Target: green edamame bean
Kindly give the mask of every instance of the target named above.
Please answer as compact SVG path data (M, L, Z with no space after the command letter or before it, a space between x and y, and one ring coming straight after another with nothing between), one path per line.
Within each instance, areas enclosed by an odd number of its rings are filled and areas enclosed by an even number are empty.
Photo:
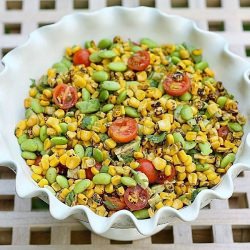
M113 109L114 105L115 104L109 104L111 103L104 105L101 109L101 111L105 113L108 112Z
M131 51L135 53L142 50L142 48L138 46L134 45L136 46L132 46L131 48Z
M229 130L233 132L238 132L242 131L242 127L239 123L233 122L229 122L228 125Z
M180 112L181 118L187 121L188 120L192 119L193 117L193 111L191 107L187 105L184 105L181 110Z
M48 137L47 132L47 128L45 125L40 128L40 132L39 135L42 142L44 142L47 137Z
M182 133L176 132L173 133L174 142L176 143L180 142L181 144L185 144L185 141L182 135L180 134Z
M98 121L98 117L94 115L90 115L92 116L85 116L82 121L81 126L82 128L86 128L90 130L91 130L94 124Z
M101 89L103 90L100 91L99 98L100 102L102 102L108 99L109 98L109 94L108 90Z
M171 57L175 57L180 58L180 54L179 51L173 51L170 55Z
M107 59L111 58L116 57L116 53L114 51L110 50L104 50L99 52L99 57L103 58L104 59L109 58Z
M44 150L44 145L42 141L41 141L39 137L36 137L32 139L36 142L37 146L37 151L39 151L40 152Z
M164 88L162 80L158 85L158 89L160 90L162 94L165 93L165 89Z
M61 64L62 62L68 69L69 71L70 66L71 68L72 62L65 57L61 60Z
M37 158L36 154L28 151L23 151L21 154L22 158L26 159L27 160L35 160Z
M97 52L92 53L89 57L89 60L94 63L98 63L102 61L102 59L99 55L99 51Z
M111 39L105 38L103 39L101 39L98 44L98 47L101 49L106 49L110 47L113 43Z
M61 175L57 175L56 177L56 181L59 185L61 188L68 188L69 186L67 178Z
M140 116L136 109L128 106L126 107L125 108L125 114L130 117L135 118L139 118Z
M66 123L59 123L59 125L62 131L62 134L66 134L68 130L68 124Z
M117 98L116 103L119 104L121 104L124 100L125 102L125 100L127 96L127 91L125 90L121 92Z
M87 49L92 47L91 44L92 41L88 40L86 42L85 40L84 47Z
M183 145L183 149L186 151L188 151L192 149L196 146L197 143L194 141L185 141Z
M148 209L143 209L135 211L132 212L137 219L144 219L149 218L149 216Z
M61 74L68 72L68 68L64 63L60 62L56 63L51 67L56 70L57 73L63 73Z
M171 58L171 62L174 64L178 64L181 60L179 57L173 56Z
M93 80L97 82L102 82L108 80L109 76L109 74L105 71L95 71L94 73L93 71L92 78Z
M133 187L137 185L136 181L132 178L130 177L125 176L121 177L121 183L124 185L129 187Z
M156 42L149 38L143 38L140 40L140 44L146 45L147 47L151 49L159 46L158 45Z
M218 96L217 103L221 109L222 108L225 106L225 105L227 101L227 97L223 96L220 96L219 98Z
M212 153L212 151L211 146L209 142L205 142L203 143L199 143L198 145L201 151L201 154L204 155L210 155L208 154Z
M183 105L178 105L176 109L174 111L174 117L178 122L183 123L186 121L182 118L180 113L183 107Z
M220 167L223 168L227 167L228 165L229 164L234 162L235 158L235 154L234 153L230 153L228 154L221 160Z
M112 62L108 64L108 68L113 71L120 72L126 71L127 67L127 65L123 62Z
M18 143L21 144L23 144L21 143L28 139L27 135L26 134L22 134L18 139Z
M110 175L106 173L100 173L96 174L93 178L93 180L92 180L94 184L97 184L106 185L110 184L111 180L111 175Z
M120 89L120 84L118 82L112 81L105 81L101 84L101 88L104 89L105 89L109 91L116 91Z
M57 172L56 168L48 168L48 169L45 176L49 183L51 184L55 182L56 180Z
M25 117L26 119L30 118L30 116L35 114L31 108L27 108L29 109L26 109L25 113Z
M76 183L73 190L75 194L77 194L81 193L87 189L90 185L91 181L89 179L85 179L83 180L82 180Z
M24 141L21 143L21 149L24 151L34 152L37 151L37 147L38 149L36 141L32 139L28 139Z
M98 162L102 162L103 160L103 154L101 150L97 148L94 148L93 151L93 158Z
M76 107L80 110L81 113L86 114L95 112L99 110L100 108L100 103L98 99L92 99L88 101L83 101L76 103Z
M204 69L208 67L208 63L204 61L202 61L196 64L195 65L195 70L199 70L203 71Z
M77 144L74 146L74 150L77 155L82 159L84 156L84 152L85 154L83 146L79 144Z
M44 107L41 106L40 103L38 99L32 99L31 104L31 108L34 112L38 114L44 112Z
M100 170L100 173L108 173L109 167L107 166L102 166Z
M89 91L85 88L83 88L82 91L82 99L83 101L87 101L90 100L90 95Z
M84 156L87 157L92 157L93 153L93 147L88 147L85 149L85 153Z
M202 172L208 170L209 169L209 165L207 164L201 165L203 164L197 164L196 167L196 171Z
M51 143L55 145L64 145L68 143L68 139L66 137L60 136L56 136L52 138L51 139Z
M187 101L191 100L192 96L189 92L187 92L185 93L178 98L182 101Z

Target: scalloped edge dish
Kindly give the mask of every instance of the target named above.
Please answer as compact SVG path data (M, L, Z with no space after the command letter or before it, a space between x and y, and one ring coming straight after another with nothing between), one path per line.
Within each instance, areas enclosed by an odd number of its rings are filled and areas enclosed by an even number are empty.
M233 180L241 171L250 170L250 126L249 122L250 108L250 81L249 77L250 71L250 63L229 51L228 45L224 39L216 34L199 29L194 22L181 17L165 14L155 9L144 7L133 8L111 7L90 13L78 13L66 16L55 24L43 27L32 32L27 42L21 46L15 49L3 58L4 68L0 75L0 165L8 166L17 172L16 181L16 190L18 195L23 198L39 196L50 203L50 213L55 218L61 220L73 215L94 232L107 238L125 240L133 240L152 235L165 227L168 223L172 223L178 219L185 221L195 220L201 208L208 204L213 199L227 199L233 194ZM25 162L21 157L18 143L14 135L15 124L24 115L23 101L29 88L29 78L37 79L54 62L60 58L66 45L81 44L86 40L93 39L97 40L106 37L112 37L119 35L125 39L132 38L138 40L143 37L149 37L159 42L179 43L186 42L203 49L204 56L216 73L216 78L222 81L227 90L234 95L239 102L239 109L247 118L247 122L244 128L244 137L234 164L223 177L221 182L215 188L204 190L199 193L192 204L179 210L169 207L163 207L151 219L137 220L132 213L126 210L118 211L108 218L98 216L87 207L79 205L73 207L69 207L61 202L45 188L39 188L30 175L30 171Z

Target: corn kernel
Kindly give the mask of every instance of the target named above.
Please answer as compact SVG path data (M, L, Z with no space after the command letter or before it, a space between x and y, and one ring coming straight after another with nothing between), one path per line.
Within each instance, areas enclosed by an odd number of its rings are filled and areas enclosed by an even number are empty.
M55 182L51 184L52 188L57 192L61 190L61 189L60 185L56 182Z
M100 138L97 133L93 132L92 137L93 142L95 143L99 143L100 142Z
M207 174L207 178L210 182L211 181L217 178L217 174L214 172Z
M38 182L38 186L42 188L47 185L48 185L48 180L43 178L44 179L42 179Z
M117 188L117 193L119 196L123 196L125 192L124 187L123 186L119 186L121 187Z
M121 176L117 175L114 175L111 179L111 183L115 186L120 184L121 182Z
M164 206L162 202L158 202L155 206L156 210L157 208L158 210Z
M88 199L89 198L85 195L81 193L79 195L78 193L77 200L78 204L83 205L87 205Z
M33 165L32 164L31 169L35 174L37 174L41 175L43 171L43 168L40 166Z
M157 122L160 130L163 131L165 131L169 132L171 129L171 125L170 120L166 119L162 119L164 120L161 120Z
M43 169L43 170L47 170L49 167L49 159L48 155L44 155L41 160L41 165Z
M91 198L94 194L94 189L89 189L85 192L87 193L85 194L87 198Z
M30 166L35 164L35 160L26 160L27 165Z
M69 194L70 190L68 188L64 188L61 190L60 197L63 199L65 199L68 194Z
M51 167L56 167L59 163L59 159L56 157L55 156L52 160L51 159L49 163Z
M78 170L77 174L79 179L85 179L86 177L86 173L84 169L79 169L81 170Z
M187 141L192 141L196 139L197 133L195 132L190 132L192 131L188 132L187 131L186 137L185 137Z
M128 105L134 108L138 108L140 105L140 101L135 98L136 97L131 97L128 101Z
M81 161L80 157L76 155L72 155L74 156L70 156L66 158L66 166L70 169L74 169L78 166L80 165Z
M105 186L103 185L95 185L94 190L95 193L100 194L100 195L104 193L105 189Z
M166 176L170 176L172 172L172 166L170 165L166 165L165 170L164 168L164 172Z
M144 100L146 95L145 91L141 90L136 90L135 93L136 100L137 99L140 101Z
M189 173L194 172L196 169L196 165L193 163L186 166L186 171Z
M116 175L116 171L115 167L110 165L108 169L108 173L112 176L115 176Z
M26 124L28 127L31 127L37 124L38 124L38 119L37 115L34 114L30 116L27 121Z
M91 131L81 130L81 140L85 141L89 141L90 140L92 136L92 132Z
M156 157L152 162L154 166L157 170L164 170L167 164L165 159L158 157Z
M105 186L105 191L106 193L110 193L114 192L114 188L112 183L109 184Z
M185 172L181 173L179 172L177 175L177 179L178 181L182 181L186 178L187 174Z
M198 184L197 183L198 178L196 173L190 173L188 176L188 180L189 184L194 186Z
M212 103L208 105L207 108L208 113L212 116L216 113L218 112L218 107L216 103Z
M175 199L173 202L172 207L176 209L181 209L183 206L183 202L179 199Z
M49 138L47 138L46 140L45 138L44 145L44 150L48 150L52 145L52 144Z
M180 173L186 172L185 171L185 167L183 166L178 165L176 166L175 167L176 171Z
M42 179L44 178L42 176L38 174L32 173L32 179L37 182L38 182Z
M166 141L167 139L167 144L170 145L174 144L174 138L172 134L167 134Z
M137 81L142 82L146 81L147 79L147 73L144 71L140 71L142 72L138 72L136 73Z
M177 154L173 155L173 161L174 165L178 165L182 163L181 162Z

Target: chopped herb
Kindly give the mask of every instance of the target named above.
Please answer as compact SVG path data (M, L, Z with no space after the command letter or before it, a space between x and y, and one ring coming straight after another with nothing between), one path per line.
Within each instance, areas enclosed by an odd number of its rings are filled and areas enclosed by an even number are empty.
M71 206L75 199L75 195L73 191L72 191L70 192L69 192L65 199L65 203L69 206Z
M35 79L30 79L31 83L30 88L36 87L36 83Z
M205 189L208 189L205 187L201 187L203 188L198 188L193 191L191 197L191 201L193 202L199 193L200 192Z
M152 135L148 135L146 136L150 142L156 143L160 143L164 141L166 138L166 132L165 132L161 134Z

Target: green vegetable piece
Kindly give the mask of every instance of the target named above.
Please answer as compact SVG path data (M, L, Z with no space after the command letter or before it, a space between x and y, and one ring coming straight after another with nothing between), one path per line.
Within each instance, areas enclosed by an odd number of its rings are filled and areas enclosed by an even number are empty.
M103 112L106 113L113 109L114 105L115 104L111 104L109 103L105 105L101 108L102 113Z
M198 188L193 191L191 197L191 201L193 202L199 193L203 190L208 189L205 187L201 187L203 188Z
M185 141L183 145L183 149L186 151L188 151L192 149L196 146L197 143L194 141Z
M203 71L204 69L208 67L208 63L204 61L202 61L196 64L195 65L195 70L199 70Z
M93 147L87 147L85 150L85 157L92 157L93 153Z
M40 103L38 99L32 99L31 104L31 108L34 112L38 114L44 112L44 107L41 106Z
M148 209L143 209L135 211L132 212L137 219L146 219L150 217L148 211Z
M65 116L74 117L75 113L74 115L74 111L68 111Z
M99 172L102 173L108 173L109 167L107 166L102 166Z
M94 63L98 63L102 61L102 59L99 55L99 51L95 52L94 52L89 56L89 60Z
M28 139L27 135L26 134L22 134L18 139L18 143L21 144L26 140Z
M133 86L139 85L139 82L137 81L127 81L126 84L126 88L130 88L128 87Z
M61 175L57 175L56 177L56 181L59 185L61 188L68 188L69 186L67 178Z
M228 125L229 130L233 132L238 132L242 131L242 127L239 123L233 122L229 122Z
M201 165L203 164L197 164L196 167L196 171L201 172L205 171L209 169L209 165L207 164Z
M121 183L126 186L131 187L135 187L137 184L135 180L133 178L125 176L122 176L121 179Z
M61 61L61 63L62 63L69 69L71 67L72 63L71 61L64 57Z
M140 116L140 115L136 109L128 106L126 106L125 109L125 114L130 117L135 118L139 118Z
M158 44L156 42L149 38L143 38L140 40L140 44L146 45L148 48L152 49L158 47Z
M117 72L121 72L126 71L127 67L127 65L123 62L112 62L108 64L108 68L113 71Z
M98 47L101 49L106 49L110 47L113 43L111 39L105 38L101 40L100 40L98 44Z
M93 151L93 158L98 162L102 162L103 160L103 154L101 150L97 148L94 148Z
M95 112L99 110L100 108L100 103L98 99L92 99L88 101L83 101L76 103L76 108L78 108L79 109L81 113L86 114Z
M109 96L109 94L108 90L104 89L103 88L100 92L99 97L100 102L104 102L104 101L108 100Z
M101 88L104 89L108 90L109 91L116 91L120 89L121 87L119 83L115 81L105 81L101 84Z
M88 40L86 42L85 40L84 47L87 49L92 47L92 41Z
M83 128L87 128L87 129L91 130L93 126L95 123L96 122L98 121L98 117L94 115L90 115L92 116L85 116L82 121L81 127Z
M178 122L183 123L186 121L182 118L181 114L180 114L183 107L183 105L178 105L174 112L174 117Z
M180 113L182 119L186 121L192 119L193 117L193 111L191 107L187 105L184 105L181 110Z
M228 165L229 164L234 162L235 158L235 154L234 153L230 153L228 154L221 160L220 167L223 168L227 167Z
M57 145L64 145L68 143L68 139L66 137L60 136L56 136L52 138L51 139L52 144Z
M213 151L211 148L211 146L209 142L205 142L203 143L199 143L198 145L201 151L201 154L204 155L208 155L212 153Z
M142 50L142 48L138 46L135 45L131 47L131 51L135 53Z
M67 133L68 129L68 124L66 123L59 123L60 129L61 127L62 133L63 135Z
M71 206L75 199L75 196L74 191L70 191L72 192L69 192L67 196L65 197L65 201L66 205Z
M105 71L95 71L94 73L93 71L92 78L93 80L97 82L101 82L105 81L109 79L109 74Z
M182 60L178 57L174 56L171 57L171 62L176 65L177 64Z
M34 152L37 151L38 147L36 141L32 139L28 139L24 141L21 143L21 149L24 151Z
M23 151L21 154L22 157L27 160L35 160L37 158L36 154L28 151Z
M90 95L89 91L85 88L83 88L82 91L82 99L83 101L87 101L90 100L91 95Z
M40 132L39 135L42 142L44 142L47 137L48 137L47 133L47 129L46 125L44 125L40 128Z
M104 50L99 52L99 57L103 58L104 59L109 58L107 59L111 58L116 57L116 53L114 51L110 50Z
M146 136L150 142L156 143L160 143L164 141L166 138L167 133L166 132L162 132L164 133L153 135L148 135Z
M133 173L136 183L144 189L148 188L149 184L149 181L147 176L143 173L139 171L138 172L133 170L130 171Z
M44 150L44 145L42 141L41 141L39 137L36 137L32 139L36 142L37 146L37 151L39 151L40 152Z
M89 179L85 179L83 180L82 180L76 183L73 190L75 194L77 194L81 193L87 189L90 185L91 181Z
M157 88L159 84L159 82L155 80L151 79L150 82L150 87L154 87Z
M182 101L187 101L191 100L192 96L189 92L187 92L185 93L178 98Z
M57 73L62 73L63 74L68 72L68 68L64 63L60 62L56 63L51 67L54 69L55 69Z
M110 137L106 134L104 133L100 133L102 134L99 134L100 140L103 142Z
M96 174L93 178L93 180L92 180L94 184L97 184L106 185L110 184L111 180L111 175L110 175L107 173L100 173Z
M56 168L48 168L48 169L45 176L49 183L51 184L55 182L56 180L57 172Z
M125 102L125 100L127 96L127 91L125 90L121 92L117 98L116 103L119 104L121 104L124 100Z
M74 150L76 154L77 155L82 159L84 156L84 152L85 154L84 149L85 148L81 145L79 144L77 144L74 146Z
M225 105L227 101L227 97L223 96L220 96L219 98L218 96L217 103L221 109L222 108L225 106Z
M30 116L35 114L33 110L31 108L27 108L29 109L26 109L25 113L25 117L27 120Z
M176 143L180 142L183 146L185 143L185 141L182 135L180 134L182 133L176 132L173 133L174 141Z

